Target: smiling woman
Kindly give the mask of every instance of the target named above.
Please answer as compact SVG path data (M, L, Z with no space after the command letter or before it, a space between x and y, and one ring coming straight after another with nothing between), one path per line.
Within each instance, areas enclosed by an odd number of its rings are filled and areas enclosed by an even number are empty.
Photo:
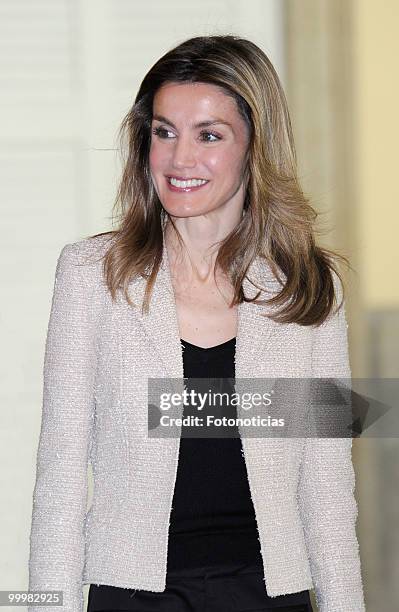
M265 384L267 393L272 379L351 378L342 284L333 252L316 246L313 225L316 214L302 192L297 176L294 143L286 100L277 75L268 57L251 41L230 35L193 37L166 53L148 72L121 127L121 150L127 153L115 205L120 214L119 228L65 246L59 256L46 346L42 424L38 454L31 537L30 590L63 590L64 612L83 612L82 584L90 584L88 612L126 610L237 612L248 610L312 611L309 589L315 589L319 612L364 612L364 601L355 524L357 515L350 438L307 438L283 434L283 440L258 430L256 436L246 436L239 417L250 407L229 404L228 425L215 436L204 436L200 428L190 438L184 426L172 436L161 431L158 406L150 395L150 379L164 380L168 394L176 381L182 394L186 383L196 392L198 380L209 379L231 400L234 381ZM94 488L92 507L87 508L87 461L93 464ZM280 406L292 404L281 389ZM41 606L30 606L30 612L39 612Z
M147 312L164 245L169 250L171 266L177 265L178 254L182 257L180 267L174 274L186 279L186 288L193 278L186 273L188 269L200 280L209 279L210 271L231 287L231 307L243 300L242 283L250 264L259 256L269 265L275 278L285 278L282 289L268 303L279 307L271 315L275 321L305 325L321 324L329 315L335 300L333 273L341 279L338 261L349 263L344 256L315 244L315 222L317 214L301 189L297 174L295 147L286 99L277 74L268 57L251 41L229 35L223 36L195 37L176 47L156 62L142 81L134 104L122 122L120 131L121 153L125 155L123 172L114 207L121 229L107 233L115 238L104 260L107 284L114 299L121 288L128 303L132 303L128 291L129 280L144 274L149 276L142 310ZM201 184L184 182L192 179L206 181ZM163 242L164 230L169 237Z

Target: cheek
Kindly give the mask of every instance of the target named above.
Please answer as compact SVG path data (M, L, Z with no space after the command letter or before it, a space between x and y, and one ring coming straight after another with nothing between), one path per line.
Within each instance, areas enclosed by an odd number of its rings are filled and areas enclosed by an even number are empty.
M152 171L157 171L157 170L162 168L163 163L164 155L160 149L156 144L152 144L150 148L149 157L149 164Z
M219 152L208 157L207 164L209 168L211 168L213 174L217 175L224 178L228 181L230 181L235 178L239 178L243 162L243 157L240 152L229 150L225 152Z
M225 173L229 166L231 162L231 156L221 151L217 152L212 152L205 157L204 161L207 166L211 169L212 173L221 175L225 174Z

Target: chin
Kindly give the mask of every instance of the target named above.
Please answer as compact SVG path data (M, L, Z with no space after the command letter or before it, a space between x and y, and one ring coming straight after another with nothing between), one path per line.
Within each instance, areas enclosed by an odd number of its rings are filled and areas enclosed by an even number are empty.
M184 204L174 205L166 204L161 201L163 207L168 214L173 217L179 217L183 218L199 216L205 214L210 211L207 209L203 209L201 210L194 206L185 206Z

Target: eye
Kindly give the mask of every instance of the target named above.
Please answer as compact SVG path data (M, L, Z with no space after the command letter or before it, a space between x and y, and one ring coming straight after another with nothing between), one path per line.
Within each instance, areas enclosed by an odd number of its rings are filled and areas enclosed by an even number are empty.
M173 133L168 130L160 126L157 127L152 130L152 132L153 134L158 136L163 139L168 139L167 137L165 138L165 134L169 133Z
M201 131L200 135L203 136L210 136L216 139L217 140L207 140L204 142L216 142L222 138L218 135L212 132L206 131Z

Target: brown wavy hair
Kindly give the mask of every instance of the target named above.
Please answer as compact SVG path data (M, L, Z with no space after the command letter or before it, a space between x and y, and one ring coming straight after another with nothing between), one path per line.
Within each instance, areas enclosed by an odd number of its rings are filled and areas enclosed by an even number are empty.
M143 79L133 105L124 118L118 133L123 163L123 170L113 209L118 225L115 231L96 234L92 237L108 234L114 238L104 257L103 268L105 280L113 299L121 288L128 303L133 305L128 294L130 280L141 275L148 280L142 307L147 312L154 282L162 260L164 223L169 219L181 242L181 237L171 218L163 207L153 186L149 168L153 99L158 89L167 82L184 83L201 82L216 85L236 101L238 110L249 127L250 137L246 170L248 181L242 218L232 232L220 243L215 264L230 278L234 291L232 305L247 301L283 307L270 318L278 322L305 325L319 325L328 317L337 298L333 273L340 279L342 290L342 303L344 299L343 282L337 264L338 259L350 264L345 256L315 244L315 222L318 215L301 189L297 174L296 153L287 102L278 75L265 53L251 41L231 34L192 37L170 50L155 63ZM266 260L277 279L281 271L285 277L281 291L268 300L245 297L242 282L252 261L258 256Z

